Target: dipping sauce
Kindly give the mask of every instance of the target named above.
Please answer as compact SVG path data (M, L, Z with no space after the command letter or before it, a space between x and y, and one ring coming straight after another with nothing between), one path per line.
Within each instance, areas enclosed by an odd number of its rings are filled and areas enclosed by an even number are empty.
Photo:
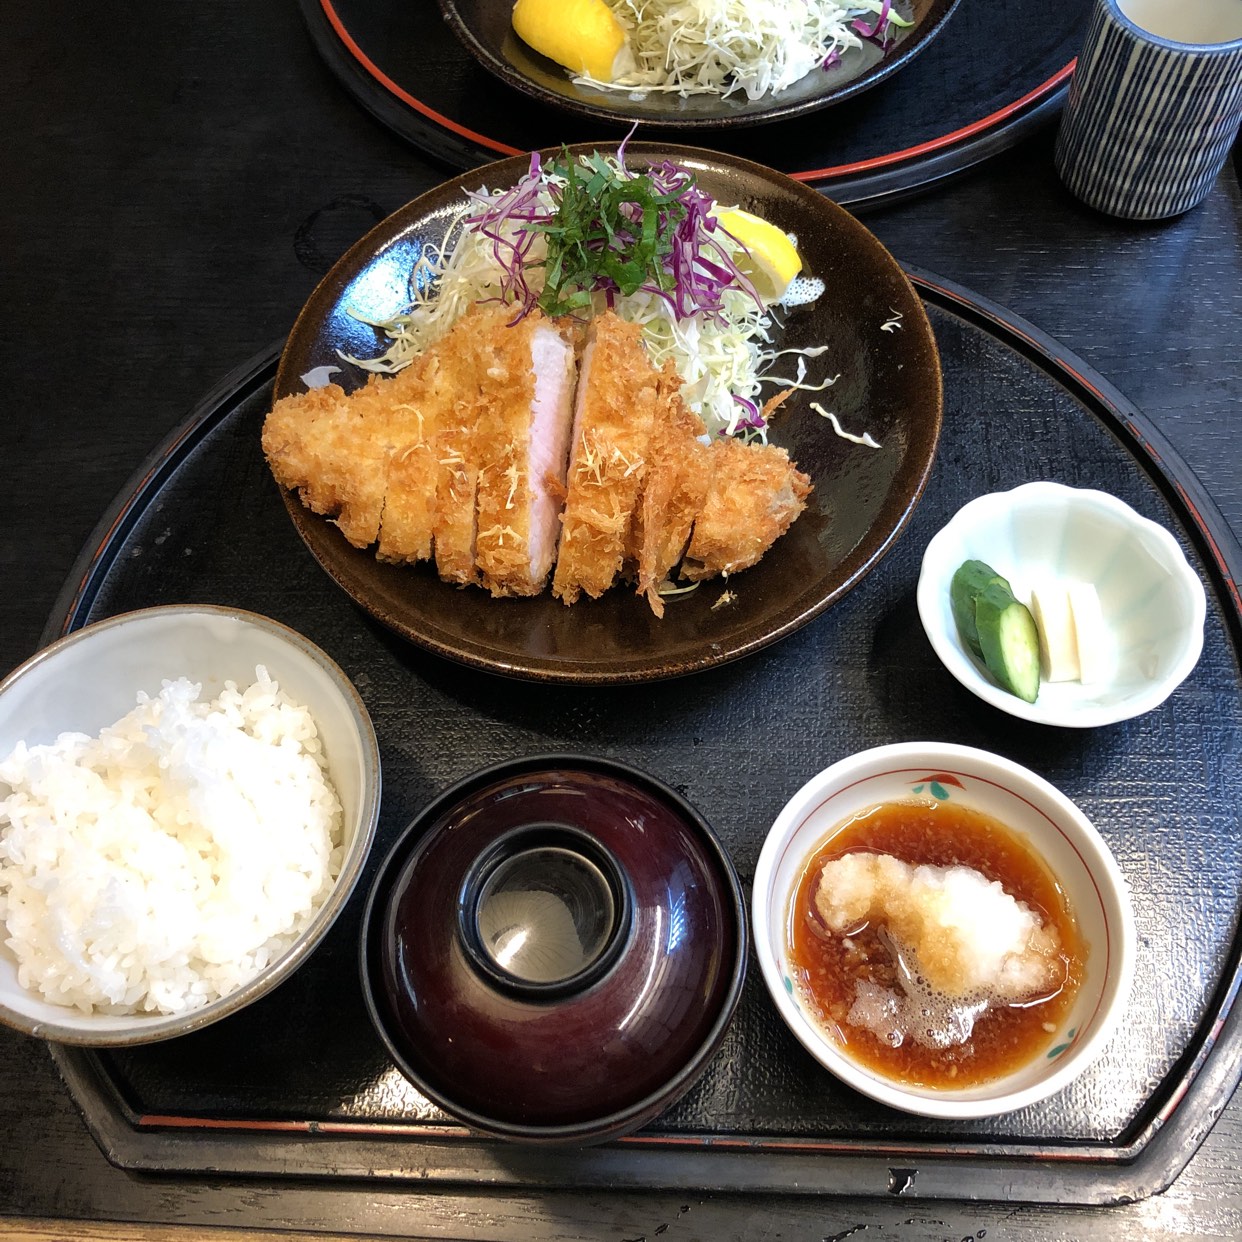
M1044 1054L1061 1028L1082 980L1086 949L1060 885L1026 843L999 821L951 800L942 802L906 801L881 804L846 821L806 863L789 911L790 957L794 981L806 1006L848 1055L874 1072L913 1086L965 1088L1000 1078ZM892 928L909 930L909 900L940 901L939 887L982 891L991 881L999 884L1006 898L992 886L987 897L1009 908L1010 922L1025 920L1039 924L1031 943L1041 942L1045 955L1036 992L1015 998L964 983L956 992L928 982L953 976L955 963L928 962L923 972L910 945L898 942L887 925L881 902L872 902L869 919L833 931L816 899L826 867L848 855L889 855L874 869L895 880ZM970 869L980 877L914 871L918 867ZM855 858L850 868L867 874L875 860ZM845 869L829 867L830 877Z

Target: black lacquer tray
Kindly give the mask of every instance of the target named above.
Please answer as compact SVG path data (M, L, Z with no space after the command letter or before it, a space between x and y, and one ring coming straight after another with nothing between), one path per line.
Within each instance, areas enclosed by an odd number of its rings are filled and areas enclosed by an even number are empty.
M915 271L943 356L946 405L940 452L926 495L900 541L862 585L805 628L752 657L674 682L590 689L513 682L444 661L388 634L328 582L294 532L258 448L278 351L273 349L224 383L151 458L102 523L59 602L44 638L135 606L202 601L250 607L300 629L337 659L359 688L377 727L384 767L384 800L374 855L356 895L317 954L270 997L206 1030L172 1042L112 1053L55 1048L58 1063L100 1146L116 1165L138 1170L548 1187L643 1187L1103 1203L1141 1197L1166 1187L1187 1162L1242 1074L1242 1027L1235 1004L1240 972L1242 744L1242 606L1237 587L1242 549L1186 467L1122 395L1031 326L958 288ZM982 746L1036 769L1076 799L1106 837L1132 887L1139 935L1138 973L1127 1019L1100 1061L1063 1094L1018 1113L988 1121L951 1123L896 1114L855 1094L822 1071L782 1025L754 969L724 1046L690 1094L642 1133L599 1148L548 1151L486 1141L451 1123L400 1077L368 1023L355 970L360 911L371 873L404 824L443 787L483 764L541 750L592 752L636 765L681 790L713 823L747 884L771 819L808 776L843 755L884 742L931 738ZM1207 639L1199 667L1165 704L1144 717L1090 732L1025 724L976 700L939 665L918 623L914 596L921 554L932 534L969 498L1039 477L1108 490L1174 531L1208 587Z
M855 204L910 194L1011 146L1060 111L1090 8L1086 0L962 0L929 47L884 81L824 110L748 128L712 130L708 146L763 163L816 186L840 203ZM436 0L299 0L311 39L338 80L375 117L426 154L459 171L502 157L556 144L620 140L627 126L578 116L530 98L502 82L478 65L441 18ZM695 131L643 124L640 136L660 141L686 141Z

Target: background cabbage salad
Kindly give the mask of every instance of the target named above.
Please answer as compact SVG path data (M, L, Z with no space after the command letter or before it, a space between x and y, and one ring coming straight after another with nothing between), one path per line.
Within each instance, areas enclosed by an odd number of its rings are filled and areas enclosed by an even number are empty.
M897 28L913 24L893 11L890 0L670 0L604 0L626 32L638 68L606 83L585 76L574 79L586 85L613 90L727 95L741 90L750 100L783 91L821 67L830 68L846 49L860 47L865 38L885 46Z

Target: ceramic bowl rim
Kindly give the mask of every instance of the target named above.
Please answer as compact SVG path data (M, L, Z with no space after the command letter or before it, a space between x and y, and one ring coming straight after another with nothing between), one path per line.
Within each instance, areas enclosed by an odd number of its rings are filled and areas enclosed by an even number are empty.
M1211 43L1190 43L1157 34L1141 26L1123 10L1118 0L1104 0L1111 20L1125 31L1132 40L1142 44L1149 44L1164 50L1182 53L1193 53L1206 58L1226 56L1242 49L1242 35L1229 40Z
M623 761L572 752L548 752L497 761L459 778L414 815L385 855L370 885L363 911L357 963L365 1004L371 1023L397 1068L419 1091L451 1117L479 1131L507 1139L546 1144L593 1143L621 1137L662 1113L698 1080L722 1042L741 999L749 954L750 925L742 886L730 854L701 812L685 797L658 778ZM695 827L721 870L722 895L736 925L737 946L718 1014L696 1050L659 1089L613 1113L579 1122L556 1125L526 1125L502 1120L465 1107L413 1069L389 1031L373 980L373 941L378 934L378 910L397 872L413 862L429 845L435 823L465 797L511 776L557 768L599 772L629 781L666 801Z
M1163 703L1193 671L1202 653L1206 615L1206 591L1174 536L1162 525L1142 515L1116 496L1098 489L1074 487L1054 481L1040 480L976 497L959 508L930 539L922 557L916 595L921 624L936 655L947 671L962 685L989 704L1013 716L1036 723L1069 728L1090 728L1118 723L1146 713ZM1175 581L1192 614L1180 652L1169 673L1111 705L1078 707L1025 702L987 679L965 651L958 636L943 624L943 594L949 589L941 554L961 528L978 522L982 515L1014 511L1033 501L1055 498L1065 504L1106 514L1118 527L1129 527L1154 560L1159 559Z
M246 609L210 604L165 604L130 610L93 622L60 637L29 656L0 682L0 705L9 689L37 668L57 659L65 651L93 641L99 634L149 620L177 617L207 617L240 622L243 626L261 630L299 651L326 674L345 704L362 753L359 808L354 836L331 891L306 929L286 952L242 987L198 1009L180 1015L116 1015L121 1019L131 1017L140 1025L134 1028L94 1030L34 1019L0 999L0 1023L31 1036L71 1046L105 1048L135 1047L178 1037L203 1028L237 1012L282 984L320 945L354 891L374 839L379 815L382 782L378 743L374 727L360 694L338 664L306 636L274 619Z
M935 741L914 741L883 745L849 755L811 777L781 808L761 848L752 890L753 939L762 977L783 1021L800 1043L823 1067L861 1094L905 1112L938 1119L965 1120L1002 1115L1038 1102L1060 1091L1089 1068L1113 1037L1127 1008L1136 969L1137 932L1128 885L1105 840L1078 806L1049 781L1012 760L978 748ZM1039 809L1051 820L1053 810L1061 832L1079 854L1100 895L1101 909L1117 941L1117 968L1102 980L1100 1019L1088 1038L1073 1044L1050 1074L1027 1087L994 1095L962 1099L949 1092L929 1096L859 1067L806 1019L785 990L779 963L771 951L770 934L773 923L783 921L789 894L772 894L771 887L781 854L815 802L830 790L839 790L893 765L917 767L958 766L1002 774L1012 786L1042 797L1046 805ZM1109 915L1110 901L1121 918L1116 927Z

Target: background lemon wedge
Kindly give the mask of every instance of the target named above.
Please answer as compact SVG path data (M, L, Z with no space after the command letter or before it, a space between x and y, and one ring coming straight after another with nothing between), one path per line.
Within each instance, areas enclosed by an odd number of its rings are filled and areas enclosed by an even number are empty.
M802 262L795 246L787 234L768 221L741 209L728 209L716 213L716 222L746 249L734 257L738 267L751 281L765 304L777 302L785 295L791 283L801 270Z
M584 74L600 81L611 81L634 64L624 29L603 0L517 0L512 13L512 24L519 37L537 51L578 74Z

